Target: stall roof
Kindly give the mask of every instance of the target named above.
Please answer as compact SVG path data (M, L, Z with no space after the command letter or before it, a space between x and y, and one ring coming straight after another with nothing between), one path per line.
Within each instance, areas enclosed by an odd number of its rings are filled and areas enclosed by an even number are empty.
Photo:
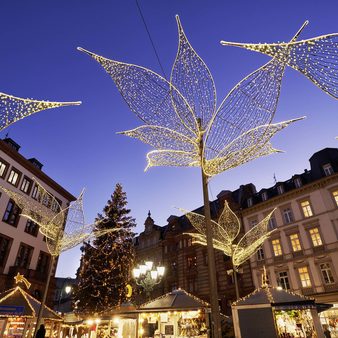
M12 316L25 317L37 317L37 316L41 303L36 299L30 295L19 286L17 286L14 288L6 291L0 294L0 317L8 317ZM42 317L45 319L60 320L61 322L62 318L58 314L48 307L44 306Z
M285 290L268 286L266 287L258 288L251 293L245 297L240 299L232 304L235 306L252 305L266 304L270 304L273 306L284 306L288 304L293 305L299 304L299 305L303 304L304 305L309 304L314 305L314 299L306 297L302 295Z
M139 308L142 311L149 311L147 312L155 311L159 311L164 310L162 311L179 310L190 310L204 308L208 308L211 306L206 302L189 293L182 289L178 289L157 298L141 305Z

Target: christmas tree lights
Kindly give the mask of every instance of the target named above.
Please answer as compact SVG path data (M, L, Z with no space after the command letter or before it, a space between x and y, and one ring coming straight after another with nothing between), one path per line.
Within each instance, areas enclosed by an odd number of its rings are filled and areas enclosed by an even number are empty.
M29 99L25 99L6 94L0 92L0 130L4 129L15 122L28 116L43 110L60 107L67 106L75 105L79 105L82 103L80 101L74 102L57 102L41 101Z
M269 44L265 43L261 44L226 42L228 41L221 41L221 45L239 47L269 55L282 67L286 65L290 66L304 75L325 92L336 99L338 98L338 34L334 33L320 36L305 40L297 41L292 40L288 43L275 43ZM299 32L309 23L306 21Z

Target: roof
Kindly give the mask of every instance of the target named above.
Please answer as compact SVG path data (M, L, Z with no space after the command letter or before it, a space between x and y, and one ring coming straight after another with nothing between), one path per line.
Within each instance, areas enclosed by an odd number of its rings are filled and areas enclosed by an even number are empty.
M259 288L255 290L251 293L245 297L240 299L232 304L235 306L258 305L269 304L273 306L298 305L314 305L314 299L306 297L302 295L289 291L268 286L269 287Z
M210 307L210 305L206 302L189 293L182 289L178 289L157 298L141 305L139 309L143 311L156 311L161 310L165 311L174 310L191 310Z
M8 317L14 315L20 317L37 317L40 308L41 302L36 299L30 295L19 286L18 286L0 294L0 317ZM63 319L55 312L51 309L45 305L42 314L42 318L46 319L59 320Z

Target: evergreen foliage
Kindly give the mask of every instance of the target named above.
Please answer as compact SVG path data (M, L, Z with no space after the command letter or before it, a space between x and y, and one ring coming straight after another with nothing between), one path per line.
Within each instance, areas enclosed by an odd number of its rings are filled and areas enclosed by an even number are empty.
M81 265L78 272L78 286L76 290L74 298L78 312L83 312L102 313L118 306L126 300L126 286L130 278L135 256L133 243L135 219L130 216L130 211L127 207L127 201L126 194L123 190L121 184L117 183L114 191L103 210L103 213L98 215L95 221L95 230L115 229L119 228L121 230L108 233L95 239L91 244L85 243L82 248L82 252Z

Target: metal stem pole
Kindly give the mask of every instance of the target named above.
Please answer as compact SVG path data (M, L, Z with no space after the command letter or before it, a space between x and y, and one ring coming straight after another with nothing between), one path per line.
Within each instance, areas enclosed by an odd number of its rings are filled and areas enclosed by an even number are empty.
M239 298L239 291L238 284L237 273L235 267L233 266L234 281L235 285L236 296L236 300L240 299Z
M34 337L36 337L36 334L39 328L42 317L43 312L43 308L44 308L48 292L50 281L54 265L55 261L55 257L53 256L51 256L51 262L48 271L47 279L43 296L38 313L38 315L35 328Z
M204 204L204 212L206 227L207 253L208 259L209 281L210 294L211 312L211 319L212 337L217 338L222 338L220 313L218 299L218 292L217 283L216 268L214 251L213 244L213 239L211 225L211 215L209 198L208 189L208 179L203 169L204 159L204 153L203 136L201 136L199 149L200 153L203 194ZM200 133L202 129L202 122L199 117L198 121Z
M204 213L206 224L207 253L208 257L208 262L210 293L211 312L212 326L212 335L214 338L218 338L222 337L221 330L221 324L219 307L218 300L218 294L216 274L215 256L214 253L212 233L211 224L211 216L209 200L208 191L208 184L207 179L202 167L202 183L203 187L204 207Z

